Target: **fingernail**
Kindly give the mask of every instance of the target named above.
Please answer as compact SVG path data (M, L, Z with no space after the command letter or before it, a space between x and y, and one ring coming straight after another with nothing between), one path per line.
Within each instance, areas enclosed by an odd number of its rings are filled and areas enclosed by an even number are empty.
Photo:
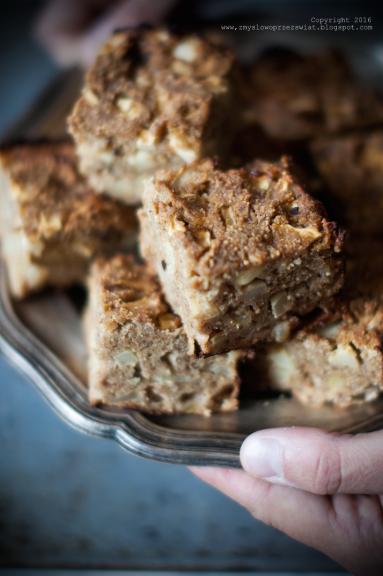
M241 463L245 471L252 475L271 481L283 481L283 446L279 441L273 438L261 437L257 437L257 435L251 435L245 439L242 445L240 453Z

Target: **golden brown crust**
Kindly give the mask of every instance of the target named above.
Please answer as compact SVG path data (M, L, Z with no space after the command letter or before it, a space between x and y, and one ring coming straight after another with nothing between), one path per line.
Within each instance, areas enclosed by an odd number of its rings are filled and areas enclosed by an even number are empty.
M10 189L18 208L25 232L32 240L63 243L72 239L94 243L112 241L123 237L134 230L136 225L135 214L131 209L102 196L96 195L78 172L74 147L70 142L52 142L10 146L0 151L0 163L11 184Z
M163 297L157 278L143 265L136 262L132 255L117 254L110 258L100 258L95 261L92 267L91 274L93 280L99 287L104 307L104 311L107 315L108 329L118 331L118 327L133 319L138 322L147 322L159 327L161 321L166 322L169 329L175 329L180 327L181 323L178 317L171 312Z
M303 342L308 338L316 340L318 343L323 340L336 341L337 346L352 344L357 351L363 348L377 349L382 350L383 314L383 299L381 294L377 297L361 297L350 300L341 300L337 301L338 306L330 317L327 315L322 318L318 318L314 324L306 327L298 332L296 336L297 341ZM329 337L326 328L333 325L337 327L333 336Z
M178 172L166 172L156 177L159 218L168 219L170 227L183 228L189 248L199 262L199 269L207 274L222 273L235 267L240 269L300 253L310 246L313 252L320 251L327 247L340 252L341 235L337 235L335 226L326 220L323 207L304 192L291 170L287 157L276 163L257 161L247 168L223 172L214 168L213 163L208 160L193 166L181 168Z
M226 48L207 39L196 36L176 36L163 29L143 31L121 31L113 35L100 51L95 64L89 71L86 78L86 85L69 121L70 129L75 136L84 132L123 143L137 136L149 128L153 138L160 140L174 133L178 139L197 143L204 133L213 96L228 92L227 80L233 65L233 56Z

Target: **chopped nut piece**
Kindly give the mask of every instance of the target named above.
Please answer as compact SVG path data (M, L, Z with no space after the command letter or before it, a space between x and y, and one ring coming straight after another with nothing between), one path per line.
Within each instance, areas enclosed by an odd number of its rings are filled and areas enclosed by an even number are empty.
M343 324L339 321L331 324L329 324L320 329L318 332L320 335L331 340L335 340L338 335L342 325Z
M235 225L234 213L233 212L230 207L225 207L221 209L221 213L223 218L226 225L229 226Z
M303 236L311 241L314 241L321 237L321 232L317 229L313 227L309 226L301 228L295 228L296 232L300 235Z
M94 106L98 104L99 100L95 93L90 89L84 89L83 94L83 96L88 103L92 106Z
M272 378L280 383L279 385L281 389L289 389L293 380L300 377L299 371L295 364L293 355L289 354L287 350L282 346L274 346L270 354L270 364L271 378Z
M267 293L268 289L266 282L262 280L254 280L245 286L243 290L243 298L245 303L254 301L256 297Z
M251 283L258 275L261 269L261 267L253 267L246 270L240 272L237 276L237 277L236 281L239 286L245 286Z
M193 62L197 59L198 55L198 49L199 47L195 39L191 39L180 43L174 48L173 55L177 58L183 60L187 62Z
M207 230L199 230L195 233L199 243L204 247L209 247L211 242L211 235L209 231Z
M273 315L276 319L282 316L295 304L293 298L289 298L288 292L282 291L273 296L271 299L271 307Z
M334 351L329 354L328 360L329 364L335 367L342 368L357 369L359 362L354 350L349 346L338 346Z
M259 178L258 179L257 184L260 190L265 191L266 191L270 188L271 184L270 179L264 176ZM282 189L281 191L283 192L284 190Z
M117 105L120 110L125 113L129 113L134 107L135 103L134 102L131 98L124 98L122 97L117 100Z
M115 355L114 359L116 363L120 366L124 366L128 365L130 366L134 366L138 363L138 359L136 355L130 350L124 350Z
M273 329L273 337L276 342L281 343L286 341L290 337L291 329L291 322L285 321L283 321L276 324Z
M297 227L290 224L284 224L284 229L285 227L286 234L293 234L311 243L321 237L321 232L317 229L313 227L309 226L305 227Z

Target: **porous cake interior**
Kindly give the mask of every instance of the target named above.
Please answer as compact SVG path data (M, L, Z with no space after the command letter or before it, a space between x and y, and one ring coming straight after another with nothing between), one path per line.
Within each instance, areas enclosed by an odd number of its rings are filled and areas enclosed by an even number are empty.
M102 271L94 272L90 282L90 298L86 324L86 334L89 352L89 370L90 398L93 403L101 403L123 407L138 408L149 412L210 414L212 412L232 410L237 407L238 383L237 365L242 355L237 352L206 359L196 359L188 355L187 339L178 317L171 313L158 294L149 294L147 285L148 277L140 266L141 275L133 290L129 281L116 287L117 282ZM110 311L110 291L116 291L113 300L123 306L126 314L125 319ZM114 299L118 291L118 300Z
M274 346L266 353L263 362L266 381L271 382L273 389L292 390L294 395L306 404L319 405L330 403L343 407L360 402L375 400L382 390L383 374L383 365L381 352L377 349L367 347L362 344L358 349L353 342L351 333L349 343L337 343L334 331L339 330L338 325L328 327L327 333L329 337L324 337L324 331L320 336L308 335L302 340L292 341L280 346Z
M48 273L44 268L33 262L33 253L39 250L36 246L35 248L23 229L23 225L15 198L12 189L13 185L4 168L0 159L0 191L1 209L0 213L2 234L2 240L1 244L2 254L7 264L8 275L12 294L16 297L22 297L31 290L37 289L45 283Z

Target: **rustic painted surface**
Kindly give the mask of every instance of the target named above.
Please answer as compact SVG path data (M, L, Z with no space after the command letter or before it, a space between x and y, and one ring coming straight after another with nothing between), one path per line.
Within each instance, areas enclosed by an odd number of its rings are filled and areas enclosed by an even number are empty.
M110 441L84 436L61 422L40 397L31 384L0 359L0 441L1 451L0 482L0 565L17 566L151 567L170 568L202 568L303 569L325 570L335 567L320 555L288 539L276 531L253 520L247 512L197 480L185 468L142 460L128 454Z

